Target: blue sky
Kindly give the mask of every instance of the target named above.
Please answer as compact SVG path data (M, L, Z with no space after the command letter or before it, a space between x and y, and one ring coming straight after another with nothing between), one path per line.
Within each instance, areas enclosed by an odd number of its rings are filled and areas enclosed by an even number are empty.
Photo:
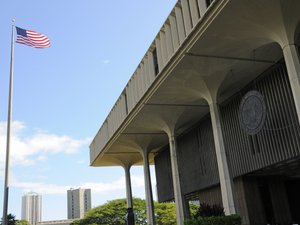
M89 150L88 146L147 50L176 2L175 0L164 1L158 0L132 0L128 1L112 0L107 1L93 0L53 1L14 0L0 2L0 169L0 212L2 217L4 164L6 139L6 130L11 28L11 19L15 17L15 25L25 29L30 29L47 35L51 41L51 47L47 49L36 49L23 45L15 44L13 112L9 212L15 214L18 219L21 215L21 196L28 191L35 191L43 195L43 220L67 219L67 209L66 192L69 187L90 187L92 191L92 205L97 206L111 199L125 197L124 173L122 169L117 167L99 168L89 167ZM144 197L143 171L141 167L134 167L132 170L133 196ZM154 168L151 173L154 177Z

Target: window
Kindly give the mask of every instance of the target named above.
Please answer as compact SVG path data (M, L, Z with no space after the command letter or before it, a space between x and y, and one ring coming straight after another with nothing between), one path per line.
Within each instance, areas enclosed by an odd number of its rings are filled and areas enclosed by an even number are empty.
M156 48L155 48L152 53L153 57L153 61L154 67L155 77L159 72L159 68L158 63L157 52Z

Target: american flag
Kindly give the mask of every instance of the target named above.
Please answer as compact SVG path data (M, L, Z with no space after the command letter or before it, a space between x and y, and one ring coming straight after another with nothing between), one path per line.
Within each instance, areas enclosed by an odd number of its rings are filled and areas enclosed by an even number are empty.
M43 48L50 47L50 41L47 36L38 33L34 31L22 29L23 28L16 27L17 35L16 43L18 43L30 46L37 48Z

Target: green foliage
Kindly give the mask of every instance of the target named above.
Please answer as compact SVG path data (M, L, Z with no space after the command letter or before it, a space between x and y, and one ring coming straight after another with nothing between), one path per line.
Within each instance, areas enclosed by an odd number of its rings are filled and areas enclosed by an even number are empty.
M127 205L126 204L126 199L118 199L116 200L108 201L107 203L98 207L92 209L88 211L85 215L83 219L74 221L72 224L75 225L122 225L126 224L125 219ZM154 202L156 221L156 225L176 225L176 212L174 203L160 203ZM146 204L144 200L137 198L133 199L135 219L135 223L139 225L146 225L147 223L146 208Z
M30 225L30 224L27 220L21 219L23 220L18 220L16 223L16 225Z
M223 207L218 205L212 205L212 206L206 203L201 203L198 211L195 217L195 218L202 217L222 216L224 216L225 215Z
M83 219L74 221L73 224L75 225L92 224L96 224L117 225L121 225L125 224L126 204L126 203L125 199L117 199L119 200L114 200L110 201L103 205L92 209L88 211L85 215Z
M136 224L147 225L146 205L146 201L139 198L134 198L133 201L133 208L135 216L135 222ZM124 201L126 202L125 198Z
M183 223L186 225L241 225L241 219L239 215L231 215L229 216L221 216L203 217L198 217L197 219L187 220Z
M15 215L11 214L8 214L7 217L7 224L10 225L16 225L17 221L15 218ZM3 223L3 222L2 220L0 224L2 225Z
M154 206L155 206L155 210L156 224L159 225L176 225L176 212L175 203L158 203L156 202Z
M190 214L191 218L195 218L199 209L199 205L192 203L190 203L189 206Z

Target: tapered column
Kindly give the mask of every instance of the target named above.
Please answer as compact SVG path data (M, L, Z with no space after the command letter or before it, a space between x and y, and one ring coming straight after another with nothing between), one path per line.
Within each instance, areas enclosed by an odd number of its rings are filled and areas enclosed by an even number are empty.
M181 186L179 169L178 164L177 147L176 138L173 134L169 135L170 155L172 171L173 186L174 190L174 195L176 207L177 224L179 225L183 225L185 220L183 219L188 218L185 201L182 192Z
M298 50L296 45L293 44L287 45L283 47L283 52L285 60L289 78L292 91L296 108L299 122L300 120L300 68L299 55Z
M146 204L147 216L148 225L155 225L154 207L153 202L153 198L151 182L151 178L149 166L148 151L145 149L142 154L143 154L144 170L145 189L146 200Z
M236 213L234 202L233 193L233 188L232 181L229 170L227 160L224 143L222 131L221 126L219 107L217 103L211 103L210 106L210 112L213 131L215 147L216 154L220 181L221 190L223 206L227 215L234 214Z
M131 183L130 170L131 166L130 166L127 165L123 167L125 171L125 175L126 187L127 205L127 208L133 208L132 193Z

